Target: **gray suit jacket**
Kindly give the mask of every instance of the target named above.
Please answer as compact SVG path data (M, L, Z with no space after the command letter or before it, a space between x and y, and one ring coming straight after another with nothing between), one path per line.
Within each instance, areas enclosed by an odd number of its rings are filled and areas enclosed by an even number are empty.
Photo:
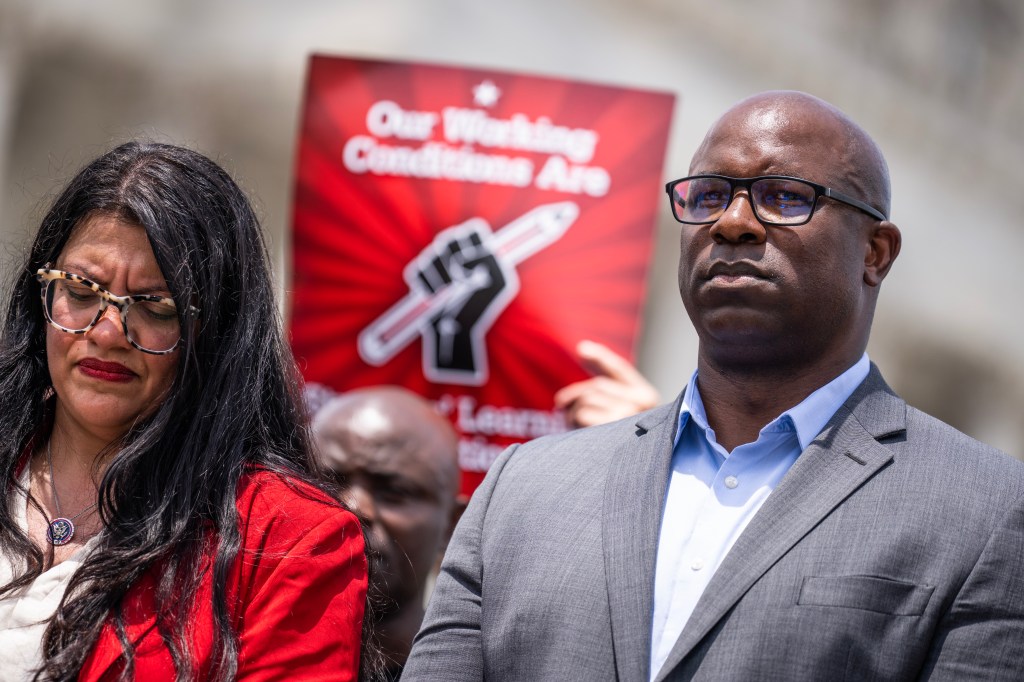
M905 405L872 366L871 374L803 453L747 526L713 577L656 680L1024 680L1024 465ZM503 452L474 496L453 538L402 680L613 680L648 681L655 558L679 401L630 420L538 440Z

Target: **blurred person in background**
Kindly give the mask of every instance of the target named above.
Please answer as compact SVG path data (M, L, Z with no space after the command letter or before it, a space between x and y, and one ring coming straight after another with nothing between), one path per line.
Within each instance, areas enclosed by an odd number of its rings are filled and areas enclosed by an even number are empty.
M297 393L298 374L282 337L261 229L247 198L221 167L200 154L172 145L130 142L105 153L78 173L55 199L14 282L0 341L0 460L6 504L0 505L0 673L4 680L180 680L357 679L367 577L363 538L357 518L315 483L316 466Z
M448 420L438 414L428 401L401 387L381 387L355 390L340 396L320 385L306 385L306 401L313 413L313 434L322 459L342 493L342 500L366 521L373 556L377 558L372 575L371 597L376 605L373 631L387 660L387 678L397 680L422 621L429 580L466 502L459 494L458 437ZM568 424L575 428L608 422L651 408L660 400L657 392L630 362L602 344L582 340L577 349L581 362L594 376L561 389L555 396L556 407L565 410Z
M422 623L428 579L440 557L465 503L459 497L459 471L457 459L457 437L449 421L437 413L428 401L401 387L377 387L350 391L323 404L313 417L313 436L321 456L340 488L342 501L365 520L372 565L371 601L375 606L373 629L387 661L387 679L398 679L416 633Z

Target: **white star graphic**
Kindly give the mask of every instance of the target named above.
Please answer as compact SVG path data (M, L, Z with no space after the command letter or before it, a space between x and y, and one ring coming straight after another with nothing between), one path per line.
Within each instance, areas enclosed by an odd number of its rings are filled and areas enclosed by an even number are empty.
M484 80L479 84L472 88L475 105L486 107L491 107L496 104L501 95L501 91L491 80Z

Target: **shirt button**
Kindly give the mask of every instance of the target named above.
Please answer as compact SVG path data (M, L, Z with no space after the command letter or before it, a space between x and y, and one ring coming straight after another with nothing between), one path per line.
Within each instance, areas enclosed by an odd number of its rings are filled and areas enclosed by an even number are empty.
M690 567L694 571L701 571L704 566L704 562L700 559L693 561Z
M724 479L724 483L727 488L731 489L735 489L739 484L738 479L734 476L729 476Z

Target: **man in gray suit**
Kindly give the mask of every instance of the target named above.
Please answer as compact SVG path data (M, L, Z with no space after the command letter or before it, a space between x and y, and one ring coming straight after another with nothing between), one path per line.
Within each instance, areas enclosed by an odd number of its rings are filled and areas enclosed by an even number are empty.
M711 129L691 162L690 176L667 185L673 212L681 226L680 293L700 341L696 373L678 400L628 420L537 440L505 452L493 465L455 532L403 680L909 680L1024 680L1024 465L911 408L891 390L864 354L879 288L901 248L900 232L889 220L889 175L882 155L868 135L833 106L803 93L773 91L734 105Z

